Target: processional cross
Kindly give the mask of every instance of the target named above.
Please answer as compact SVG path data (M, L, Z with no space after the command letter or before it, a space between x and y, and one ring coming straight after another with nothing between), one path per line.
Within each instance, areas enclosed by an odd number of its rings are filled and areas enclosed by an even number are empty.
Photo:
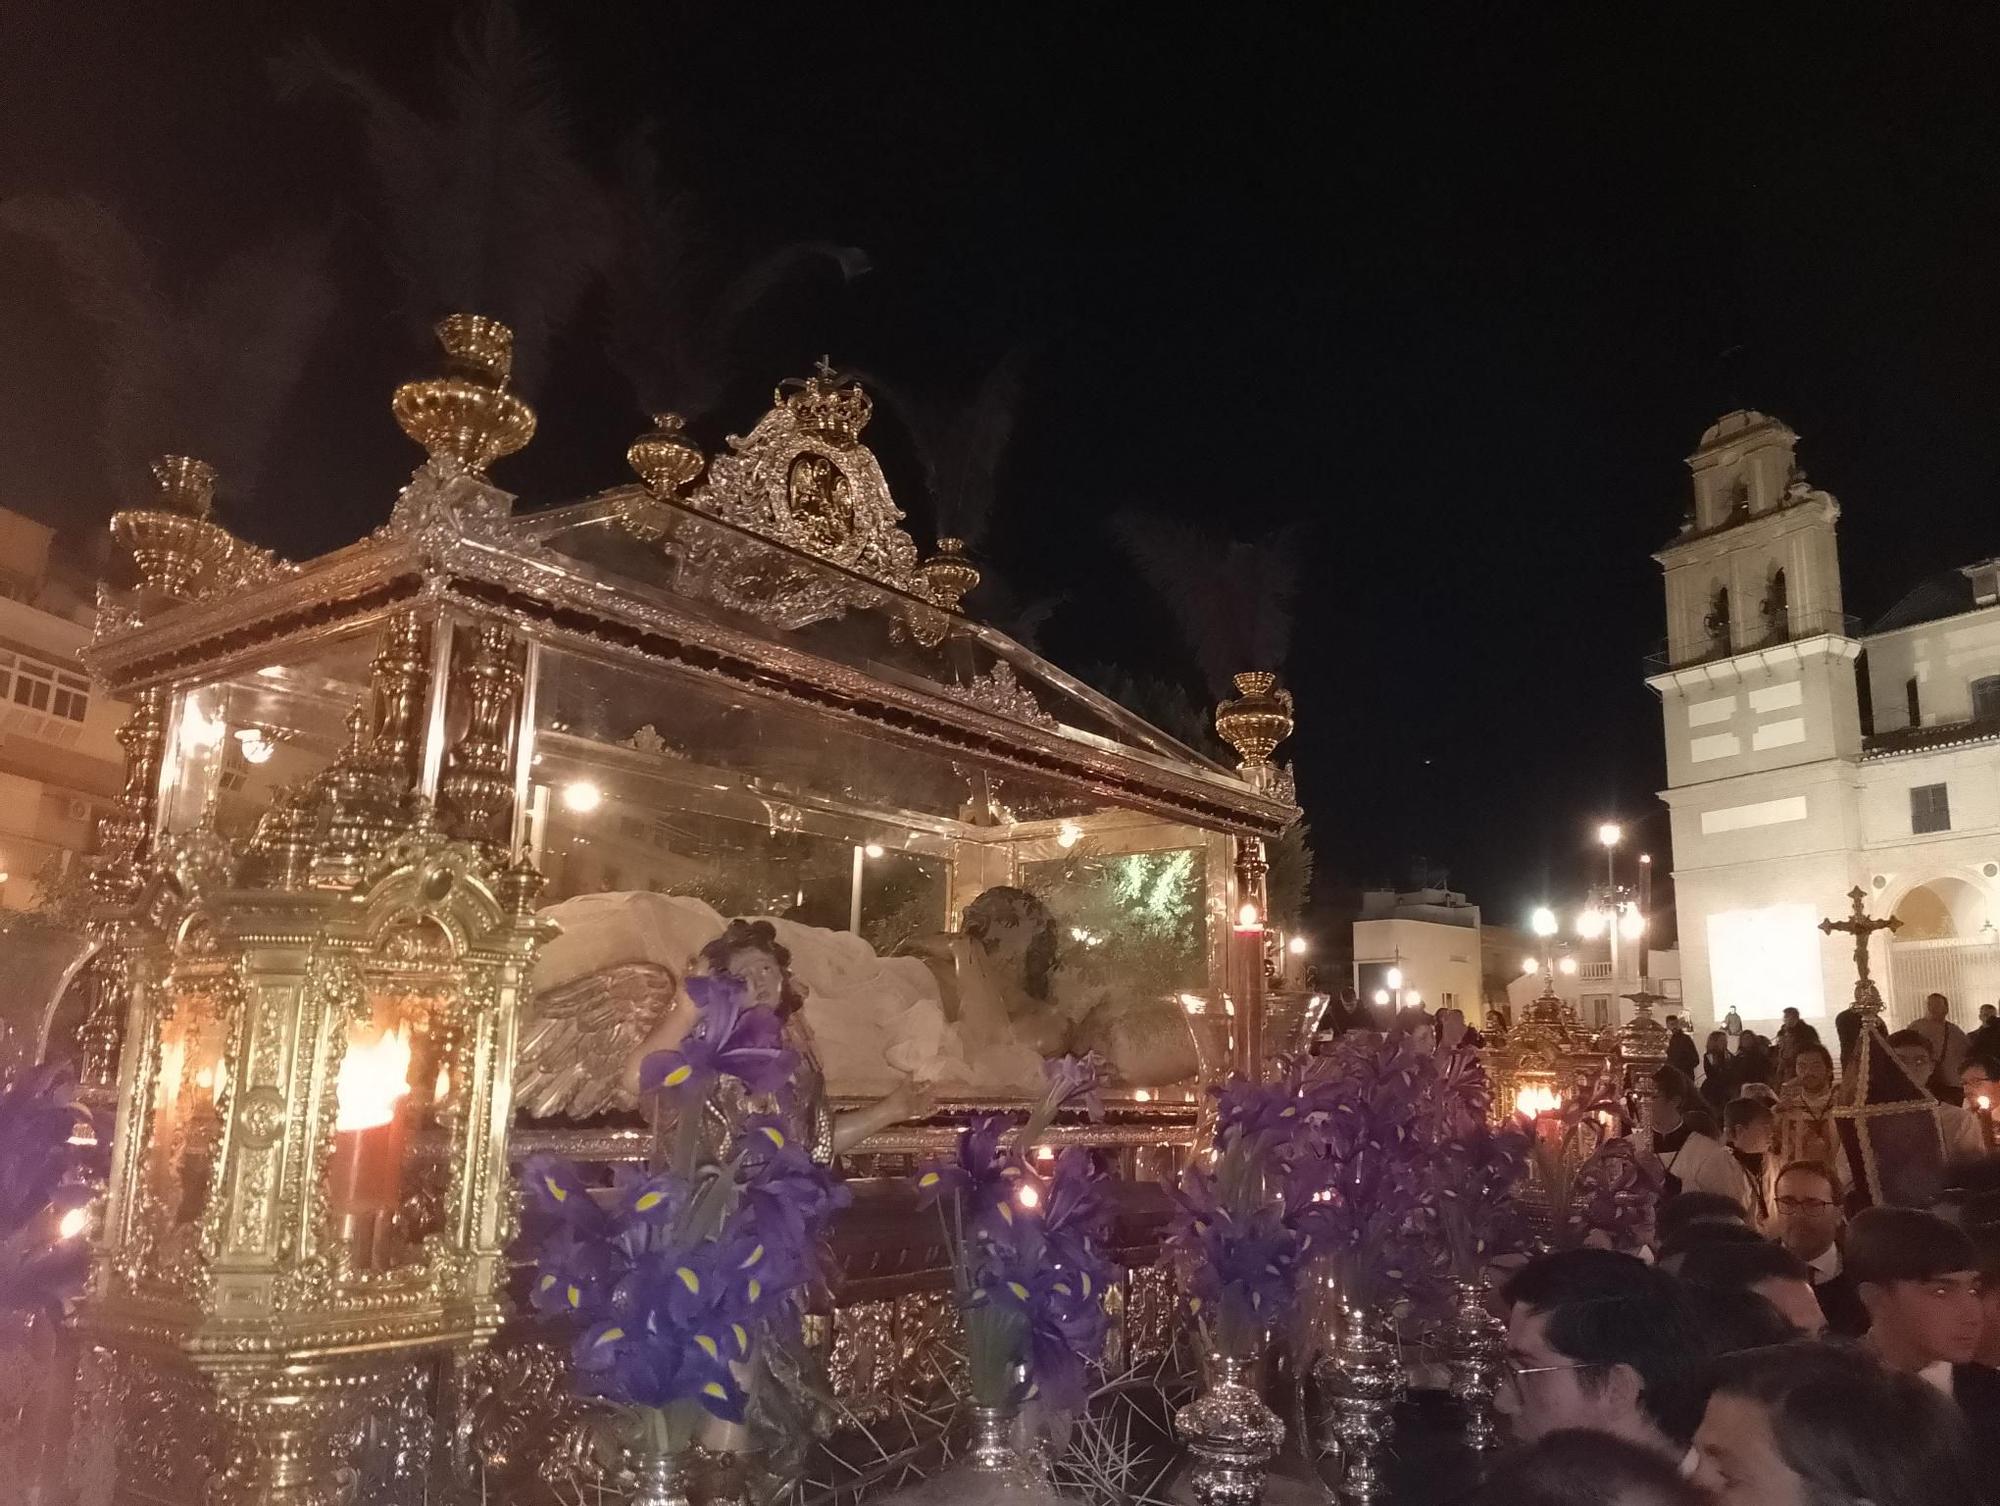
M1877 930L1897 931L1902 925L1901 918L1893 915L1883 920L1869 917L1864 909L1865 891L1858 885L1849 892L1852 907L1850 915L1842 920L1822 919L1818 928L1829 936L1838 931L1854 935L1854 953L1857 975L1855 1006L1871 1013L1879 1013L1882 1007L1881 998L1871 979L1868 953L1870 936Z

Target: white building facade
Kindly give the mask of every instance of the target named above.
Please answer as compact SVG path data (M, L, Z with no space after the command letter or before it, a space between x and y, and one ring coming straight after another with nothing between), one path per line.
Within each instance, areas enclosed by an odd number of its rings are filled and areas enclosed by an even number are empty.
M98 818L110 811L123 782L123 753L115 738L128 709L93 689L80 658L90 636L93 610L88 581L66 574L51 560L52 531L18 514L0 508L0 876L0 909L27 909L39 902L38 876L60 870L91 850Z
M1902 930L1872 940L1873 970L1896 1024L1914 1018L1927 991L1946 992L1961 1023L1971 1023L1978 1003L2000 1000L2000 561L1971 566L1921 584L1866 634L1845 614L1836 541L1839 504L1806 482L1796 462L1797 435L1773 418L1743 410L1717 421L1691 458L1695 507L1679 538L1656 555L1665 576L1668 641L1647 682L1662 700L1685 1006L1699 1030L1733 1008L1751 1028L1771 1029L1788 1005L1822 1028L1853 997L1853 937L1819 930L1821 918L1845 916L1857 885L1872 916L1899 916Z
M1392 971L1400 977L1404 1003L1420 1001L1426 1008L1462 1008L1475 1023L1483 1016L1480 910L1462 895L1441 888L1406 892L1366 891L1360 916L1353 924L1354 985L1365 1003L1379 990L1396 988L1390 981Z

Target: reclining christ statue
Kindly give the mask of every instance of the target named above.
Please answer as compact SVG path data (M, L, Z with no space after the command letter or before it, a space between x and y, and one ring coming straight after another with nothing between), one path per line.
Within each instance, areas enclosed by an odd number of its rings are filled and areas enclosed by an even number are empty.
M762 922L787 957L774 987L796 990L829 1095L883 1100L867 1120L884 1124L926 1112L930 1095L1025 1096L1040 1093L1045 1057L1095 1050L1104 1057L1116 1082L1157 1087L1190 1077L1197 1067L1194 1044L1178 1003L1069 986L1058 960L1056 923L1042 902L1019 888L989 889L967 906L963 932L926 939L910 948L921 955L880 957L856 935L773 917ZM675 1041L691 1015L681 983L704 949L732 929L729 920L698 899L639 891L577 896L544 912L561 929L539 955L522 1024L516 1075L516 1105L529 1116L582 1118L637 1107L637 1064L642 1055ZM756 992L760 960L747 956L739 972Z

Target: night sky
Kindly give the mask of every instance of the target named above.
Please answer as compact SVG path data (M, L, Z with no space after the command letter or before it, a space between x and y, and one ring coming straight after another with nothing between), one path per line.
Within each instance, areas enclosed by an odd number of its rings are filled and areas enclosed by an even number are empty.
M1039 639L1056 662L1170 675L1209 695L1107 525L1128 509L1247 535L1299 523L1305 580L1290 663L1301 723L1292 750L1325 884L1396 881L1420 854L1501 920L1582 885L1595 821L1619 815L1664 859L1659 718L1640 665L1664 632L1654 550L1671 537L1688 501L1683 459L1717 413L1754 405L1797 428L1809 478L1841 498L1849 609L1872 619L1921 576L2000 551L2000 169L1999 21L1990 7L1677 8L1388 5L1296 8L1248 22L1222 8L668 6L565 1L520 8L546 47L585 165L606 180L636 127L651 119L666 182L701 205L701 245L721 264L804 238L863 248L866 276L807 278L753 322L706 440L755 421L772 385L823 352L923 393L965 396L1008 350L1027 348L1024 398L984 556L1026 596L1060 598ZM240 531L294 556L333 547L379 521L417 456L388 418L390 386L434 363L390 260L356 131L332 106L279 100L266 61L299 35L420 103L450 29L446 6L105 6L15 0L0 28L0 195L85 192L117 208L177 287L262 236L323 233L340 300L277 424L259 495L228 499ZM107 370L40 249L0 233L0 501L92 537L115 502L97 447ZM605 355L607 300L587 293L531 381L542 433L495 477L535 506L619 482L640 409ZM931 538L906 437L884 416L871 431L922 543Z

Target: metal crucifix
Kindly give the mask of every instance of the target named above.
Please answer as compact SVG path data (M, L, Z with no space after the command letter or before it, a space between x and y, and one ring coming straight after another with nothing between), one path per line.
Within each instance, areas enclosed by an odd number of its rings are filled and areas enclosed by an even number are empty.
M1869 939L1875 931L1885 929L1893 932L1901 928L1902 920L1893 915L1885 919L1870 918L1864 909L1865 891L1858 885L1849 892L1852 908L1849 916L1841 921L1823 917L1818 928L1827 936L1840 931L1853 935L1855 964L1857 972L1857 1002L1865 996L1880 997L1872 984L1869 962Z

